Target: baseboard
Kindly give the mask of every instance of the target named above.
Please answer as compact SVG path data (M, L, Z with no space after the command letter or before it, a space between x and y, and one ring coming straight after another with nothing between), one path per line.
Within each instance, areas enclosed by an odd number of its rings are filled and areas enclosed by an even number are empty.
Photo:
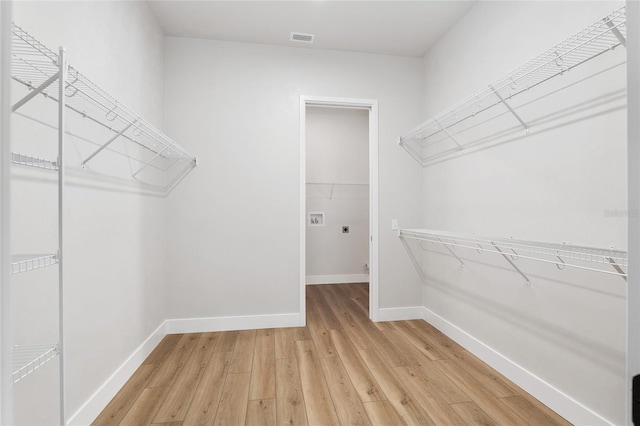
M314 275L306 276L306 285L329 284L359 283L369 282L369 274L345 274L343 275Z
M124 362L88 399L67 421L67 425L86 425L91 424L147 357L160 342L166 334L166 320L154 331L151 334Z
M582 425L611 425L612 423L519 365L442 317L422 306L422 318L496 370L573 424Z
M202 318L172 319L166 320L166 330L167 334L204 332L211 331L222 331L271 328L276 328L297 327L302 325L300 313L291 313L289 314L255 315L243 316L214 317Z
M378 321L382 322L387 321L398 321L418 319L423 319L423 313L424 307L420 306L412 306L408 307L386 308L379 308Z

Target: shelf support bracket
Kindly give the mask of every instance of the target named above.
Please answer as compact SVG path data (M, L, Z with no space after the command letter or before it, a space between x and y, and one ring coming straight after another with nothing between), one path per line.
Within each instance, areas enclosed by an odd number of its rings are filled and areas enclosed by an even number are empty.
M434 121L441 129L446 135L447 137L453 141L460 151L464 149L458 142L448 131L439 121L434 118Z
M439 238L438 237L438 241L449 251L449 253L453 256L460 262L461 266L464 266L464 262L460 259L460 257L455 254L452 249Z
M415 256L407 242L405 238L401 235L399 235L399 237L408 254L409 254L410 259L414 266L422 282L425 282L426 280L424 273Z
M507 260L514 269L524 278L528 285L530 281L528 277L521 271L509 257L505 255L499 247L493 242L491 242L491 243L498 252L503 256L505 260Z
M148 167L151 163L165 152L169 147L166 147L166 148L161 151L160 151L152 158L146 163L138 170L132 175L132 178L135 178L137 174L138 174L143 170Z
M609 27L611 31L625 48L626 48L626 40L625 38L618 29L612 22L610 18L606 16L603 20L608 27Z
M80 164L84 168L87 162L88 162L108 146L118 138L124 134L135 122L134 120L134 122L130 123L122 129L115 135L104 144L95 151Z
M493 86L494 85L489 85L489 87L500 100L508 109L512 114L520 123L523 127L525 131L527 134L529 130L527 125L515 111L510 105L500 94Z
M14 112L22 106L28 102L36 96L41 93L49 86L54 82L57 81L60 75L60 72L57 72L47 80L38 87L33 89L33 90L15 104L12 108L12 112Z
M613 258L609 257L608 260L612 266L620 275L625 281L627 281L627 277L625 272L622 269L615 261Z

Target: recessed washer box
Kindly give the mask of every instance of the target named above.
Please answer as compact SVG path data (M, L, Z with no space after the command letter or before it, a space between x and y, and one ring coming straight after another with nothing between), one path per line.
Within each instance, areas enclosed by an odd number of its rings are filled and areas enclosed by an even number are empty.
M325 221L324 212L309 212L308 215L308 226L323 226L325 225Z

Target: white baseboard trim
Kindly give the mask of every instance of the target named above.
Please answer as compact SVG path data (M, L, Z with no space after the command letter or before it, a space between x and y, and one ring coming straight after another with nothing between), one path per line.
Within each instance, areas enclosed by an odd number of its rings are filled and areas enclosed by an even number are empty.
M243 316L213 317L204 318L170 319L166 321L166 334L188 333L253 329L276 328L297 327L302 325L300 313L291 313L289 314L255 315Z
M423 319L468 350L483 361L573 424L580 425L612 425L612 423L593 411L506 357L460 328L427 308L422 306Z
M91 424L142 363L159 343L166 334L166 320L154 331L151 334L124 362L86 401L67 421L66 425L87 425Z
M306 276L306 285L329 284L359 283L369 282L369 274L345 274L343 275L314 275Z
M409 307L385 308L380 308L378 311L378 321L382 322L387 321L398 321L418 319L423 319L423 313L424 307L420 306L411 306Z

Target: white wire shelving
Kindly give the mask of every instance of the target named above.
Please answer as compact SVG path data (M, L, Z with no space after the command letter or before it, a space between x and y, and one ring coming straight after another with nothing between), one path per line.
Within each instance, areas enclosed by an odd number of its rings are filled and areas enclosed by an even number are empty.
M25 272L54 265L59 262L59 258L57 254L39 254L35 255L13 255L11 261L11 274L16 274Z
M525 132L530 131L527 123L510 104L512 98L570 70L621 45L626 46L626 9L622 7L526 63L493 83L460 101L454 105L417 126L399 138L399 144L416 160L423 166L428 166L433 160L442 156L442 152L438 150L435 154L429 150L434 145L449 142L453 152L465 149L465 143L456 133L458 126L479 114L501 105L519 122Z
M45 345L19 346L14 346L13 351L13 371L12 376L13 384L17 383L59 355L59 349L57 344L47 344Z
M11 162L14 164L32 167L42 169L56 171L58 170L58 166L57 161L54 161L35 157L23 154L11 152Z
M149 155L141 156L125 151L124 154L138 162L141 166L131 174L134 178L147 167L166 172L181 163L186 170L196 166L197 158L141 117L130 110L74 68L69 65L65 86L65 106L82 117L108 130L111 136L107 140L100 142L99 147L81 161L83 167L115 141L119 139L127 140L142 148ZM59 56L17 25L12 25L12 79L29 89L29 94L12 106L14 112L38 94L58 102ZM155 165L160 158L166 160L167 164Z
M605 249L564 244L541 242L500 237L476 235L424 229L401 229L398 236L403 239L409 239L441 245L464 266L464 262L452 249L459 248L474 250L480 253L486 252L500 254L527 282L531 282L526 275L514 262L521 258L555 265L560 269L567 267L574 268L619 276L626 280L627 275L624 270L628 266L627 252L613 249Z

